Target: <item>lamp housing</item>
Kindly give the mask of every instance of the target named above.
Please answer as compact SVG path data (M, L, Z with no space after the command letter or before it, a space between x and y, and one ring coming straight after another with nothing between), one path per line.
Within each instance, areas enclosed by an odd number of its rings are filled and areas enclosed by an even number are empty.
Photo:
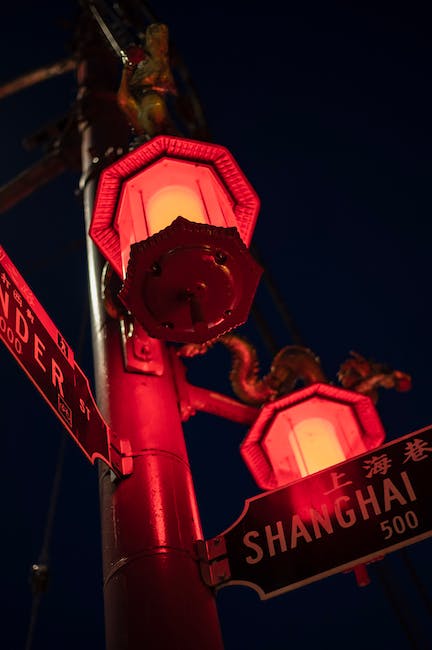
M89 234L124 284L118 297L152 336L180 342L203 342L245 322L247 318L262 270L248 251L259 209L259 199L226 147L172 136L157 136L107 167L100 176Z
M368 396L322 383L315 383L305 388L297 390L290 394L265 405L240 446L241 455L260 488L267 489L277 488L363 453L382 444L386 434L372 400Z

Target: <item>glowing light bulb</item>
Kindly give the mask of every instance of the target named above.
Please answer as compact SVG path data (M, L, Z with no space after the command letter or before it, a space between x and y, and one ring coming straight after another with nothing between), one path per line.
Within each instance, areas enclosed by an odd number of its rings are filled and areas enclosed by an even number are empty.
M311 417L296 423L293 429L289 434L289 441L302 477L338 463L345 460L345 455L340 443L334 426L329 420L319 417Z
M149 235L153 235L171 224L176 217L181 216L196 223L206 223L203 207L203 203L199 195L190 187L178 185L168 185L160 189L149 197L146 208L146 216L149 233Z

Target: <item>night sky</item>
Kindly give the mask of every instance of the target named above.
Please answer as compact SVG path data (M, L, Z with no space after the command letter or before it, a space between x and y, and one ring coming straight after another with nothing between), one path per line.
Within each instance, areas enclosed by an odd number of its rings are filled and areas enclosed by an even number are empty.
M389 441L432 424L430 389L432 312L430 258L431 235L430 40L426 11L412 2L400 9L375 3L372 9L359 2L296 3L292 8L272 0L265 2L154 1L153 10L170 28L171 38L186 64L204 109L212 140L229 148L262 200L253 245L271 275L305 342L320 358L328 378L335 382L338 368L352 350L412 375L411 392L381 391L377 407ZM269 650L275 648L431 648L432 575L431 540L425 540L370 566L371 585L359 589L352 573L334 575L262 603L253 590L238 586L223 589L216 595L226 650ZM32 598L28 574L41 549L58 453L64 437L63 428L3 346L0 350L3 512L0 545L2 561L2 596L0 644L4 650L24 649ZM1 243L75 352L82 368L92 378L90 327L86 311L87 300L85 235L77 171L69 171L1 215ZM104 648L102 589L97 473L68 438L50 551L51 580L38 615L32 649L92 650ZM205 537L209 539L228 527L240 516L245 499L260 493L238 452L248 428L200 413L184 425ZM0 84L70 55L76 2L23 1L2 7ZM5 183L41 157L42 149L26 150L21 141L69 111L75 99L76 83L72 72L0 101L1 137L0 183ZM187 361L189 381L232 395L228 379L230 360L227 350L218 345L204 357ZM262 281L255 302L265 316L279 348L294 340ZM267 373L273 356L263 343L253 317L238 330L257 345L262 375Z

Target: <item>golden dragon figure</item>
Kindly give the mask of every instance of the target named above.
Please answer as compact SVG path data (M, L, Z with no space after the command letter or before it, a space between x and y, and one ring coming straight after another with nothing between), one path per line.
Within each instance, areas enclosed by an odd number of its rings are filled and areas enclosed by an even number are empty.
M268 373L260 378L259 373L259 365L256 351L253 345L239 335L231 333L224 335L204 344L185 344L177 350L180 357L191 357L204 353L216 343L220 343L230 350L232 357L232 365L230 373L230 380L235 395L242 401L250 405L258 406L287 394L298 388L318 382L329 383L322 368L320 360L309 348L296 345L285 346L275 355ZM375 403L377 401L379 388L394 388L398 391L408 391L411 387L411 376L399 370L394 370L383 364L368 360L356 352L351 352L351 357L341 364L338 374L338 379L342 387L370 396Z
M120 107L125 114L139 139L145 140L160 134L175 134L176 130L168 111L165 96L169 93L176 95L176 88L169 61L168 28L165 24L155 23L148 26L145 33L145 44L142 48L135 46L129 50L125 59L117 100Z

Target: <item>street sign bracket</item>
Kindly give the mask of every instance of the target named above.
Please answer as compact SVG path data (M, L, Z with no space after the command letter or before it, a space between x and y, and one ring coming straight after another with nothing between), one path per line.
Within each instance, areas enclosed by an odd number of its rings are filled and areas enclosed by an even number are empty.
M0 245L0 339L45 400L89 461L93 464L99 459L106 463L118 478L124 478L132 473L133 456L129 440L121 438L108 426L99 409L92 392L89 380L76 361L73 350L53 322L2 247Z
M227 555L225 540L221 535L208 541L200 540L197 543L197 551L200 562L200 568L202 577L205 583L211 587L217 587L231 578L231 572L229 562Z
M141 325L130 315L120 317L120 328L122 349L125 368L127 372L146 374L160 376L163 374L164 366L160 341L150 337Z
M432 426L427 426L364 453L276 489L259 494L246 500L243 511L235 522L216 537L200 543L198 551L203 579L210 586L216 588L234 585L243 585L255 590L263 601L337 573L355 572L358 586L365 586L369 581L363 565L379 560L389 553L432 537L432 515L430 507L430 464L432 460Z
M186 368L179 357L178 350L173 347L169 347L168 351L170 363L178 398L178 404L181 418L183 422L188 420L195 415L197 411L202 411L242 424L252 424L258 416L259 412L258 408L250 406L228 396L209 389L193 385L186 380Z
M118 478L124 478L132 474L133 468L133 459L131 445L130 441L128 439L120 438L116 433L108 429L109 451L110 459L114 472Z

